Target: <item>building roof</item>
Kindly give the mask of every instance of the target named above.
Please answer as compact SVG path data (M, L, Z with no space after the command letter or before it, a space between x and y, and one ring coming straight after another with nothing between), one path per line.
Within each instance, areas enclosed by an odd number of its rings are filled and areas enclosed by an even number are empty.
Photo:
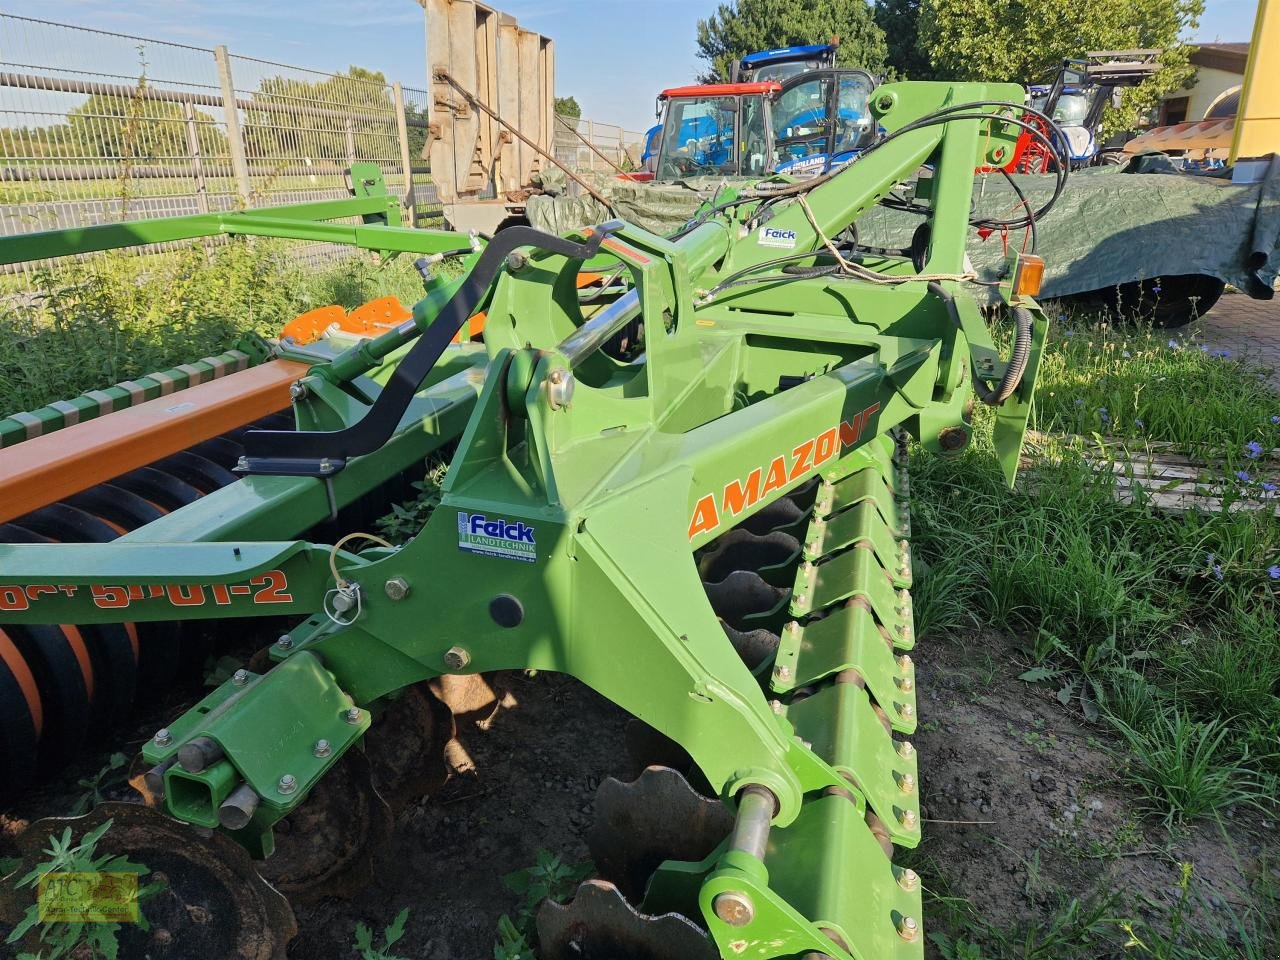
M1243 75L1245 71L1250 45L1247 41L1237 43L1213 43L1201 44L1190 56L1190 62L1195 65Z

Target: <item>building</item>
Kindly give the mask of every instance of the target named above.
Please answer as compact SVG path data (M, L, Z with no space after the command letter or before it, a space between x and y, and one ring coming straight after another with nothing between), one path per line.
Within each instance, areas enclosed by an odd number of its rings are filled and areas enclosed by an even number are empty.
M1203 43L1190 57L1190 63L1196 67L1196 79L1190 88L1170 93L1161 102L1157 124L1161 126L1214 117L1226 117L1235 115L1247 61L1250 43Z

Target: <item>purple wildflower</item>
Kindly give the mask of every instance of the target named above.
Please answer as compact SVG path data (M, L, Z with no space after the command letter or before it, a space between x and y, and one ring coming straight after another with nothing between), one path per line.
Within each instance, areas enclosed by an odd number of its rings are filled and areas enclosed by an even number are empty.
M1280 580L1280 565L1273 565L1268 568L1267 572L1271 580Z
M1134 424L1140 429L1145 427L1145 421L1139 418L1135 418Z
M1122 353L1122 357L1125 358L1129 358L1131 355L1129 351L1123 349Z
M1223 581L1223 574L1222 567L1215 563L1212 568L1212 574L1215 579L1219 581Z
M1259 486L1263 492L1269 494L1276 492L1277 488L1277 484L1270 482L1264 482Z
M1082 406L1084 401L1081 399L1077 398L1074 402L1074 406L1078 407Z
M1250 481L1250 474L1246 471L1242 470L1236 472L1235 476L1241 483L1248 484Z
M1221 358L1224 359L1230 357L1230 351L1226 349L1221 349L1214 351L1213 356L1217 358Z
M1270 418L1270 423L1280 425L1280 415L1275 415Z
M1168 342L1168 346L1173 349L1181 349L1181 343L1171 338Z
M1074 331L1068 329L1063 331L1063 336L1069 338L1074 336Z
M1157 294L1157 295L1161 292L1162 288L1159 282L1153 284L1152 289L1153 293Z
M1262 452L1262 446L1260 442L1254 440L1248 442L1245 446L1245 450L1249 459L1258 459Z

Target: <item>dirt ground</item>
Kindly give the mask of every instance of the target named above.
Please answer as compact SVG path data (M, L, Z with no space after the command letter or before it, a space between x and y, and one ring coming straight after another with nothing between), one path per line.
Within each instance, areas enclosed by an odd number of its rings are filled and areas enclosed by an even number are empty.
M1063 897L1083 897L1097 889L1118 889L1133 914L1143 911L1142 897L1166 906L1177 899L1180 862L1191 862L1208 898L1194 920L1210 929L1229 929L1231 912L1259 859L1271 825L1242 819L1229 824L1229 843L1214 824L1173 835L1132 815L1106 732L1086 724L1058 703L1050 689L1021 682L1013 644L999 635L985 633L963 641L923 642L916 654L921 729L915 740L921 755L923 846L908 855L934 893L968 898L977 913L1002 928L1047 915ZM474 768L451 779L437 794L410 805L398 818L388 853L377 866L373 883L351 899L328 898L296 909L300 929L289 956L311 960L355 959L354 928L360 921L379 931L405 906L410 908L406 934L392 952L418 960L484 960L492 956L498 918L516 911L519 899L502 884L504 874L530 865L544 848L572 863L584 859L595 788L608 775L624 777L631 765L622 743L627 715L576 681L561 675L513 676L509 702L480 727L466 726L460 734L461 760ZM75 780L96 770L104 759L91 756L58 783L27 797L0 821L10 835L33 817L63 812L79 791ZM157 720L141 717L133 738L140 741ZM160 704L156 717L171 716L177 704Z

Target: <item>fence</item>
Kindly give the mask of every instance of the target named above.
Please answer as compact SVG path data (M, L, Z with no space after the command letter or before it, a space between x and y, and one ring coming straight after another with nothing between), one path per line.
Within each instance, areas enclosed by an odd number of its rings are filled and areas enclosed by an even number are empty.
M346 170L353 160L378 162L390 192L405 198L406 220L417 227L440 216L425 157L428 91L386 82L382 75L356 66L339 75L231 54L224 46L209 49L0 13L0 233L8 235L140 218L180 215L348 196ZM558 124L555 157L576 171L634 169L638 164L644 135L610 124L579 120ZM317 259L323 247L306 247L307 259Z
M137 218L189 214L347 196L346 169L355 160L377 162L392 193L404 197L415 224L438 213L422 150L427 134L426 91L385 82L381 75L353 67L345 74L329 74L231 54L223 47L208 49L0 14L0 232L13 234Z
M617 125L572 117L557 116L555 136L555 155L557 160L578 172L597 171L608 173L638 170L644 146L645 133L627 130Z

